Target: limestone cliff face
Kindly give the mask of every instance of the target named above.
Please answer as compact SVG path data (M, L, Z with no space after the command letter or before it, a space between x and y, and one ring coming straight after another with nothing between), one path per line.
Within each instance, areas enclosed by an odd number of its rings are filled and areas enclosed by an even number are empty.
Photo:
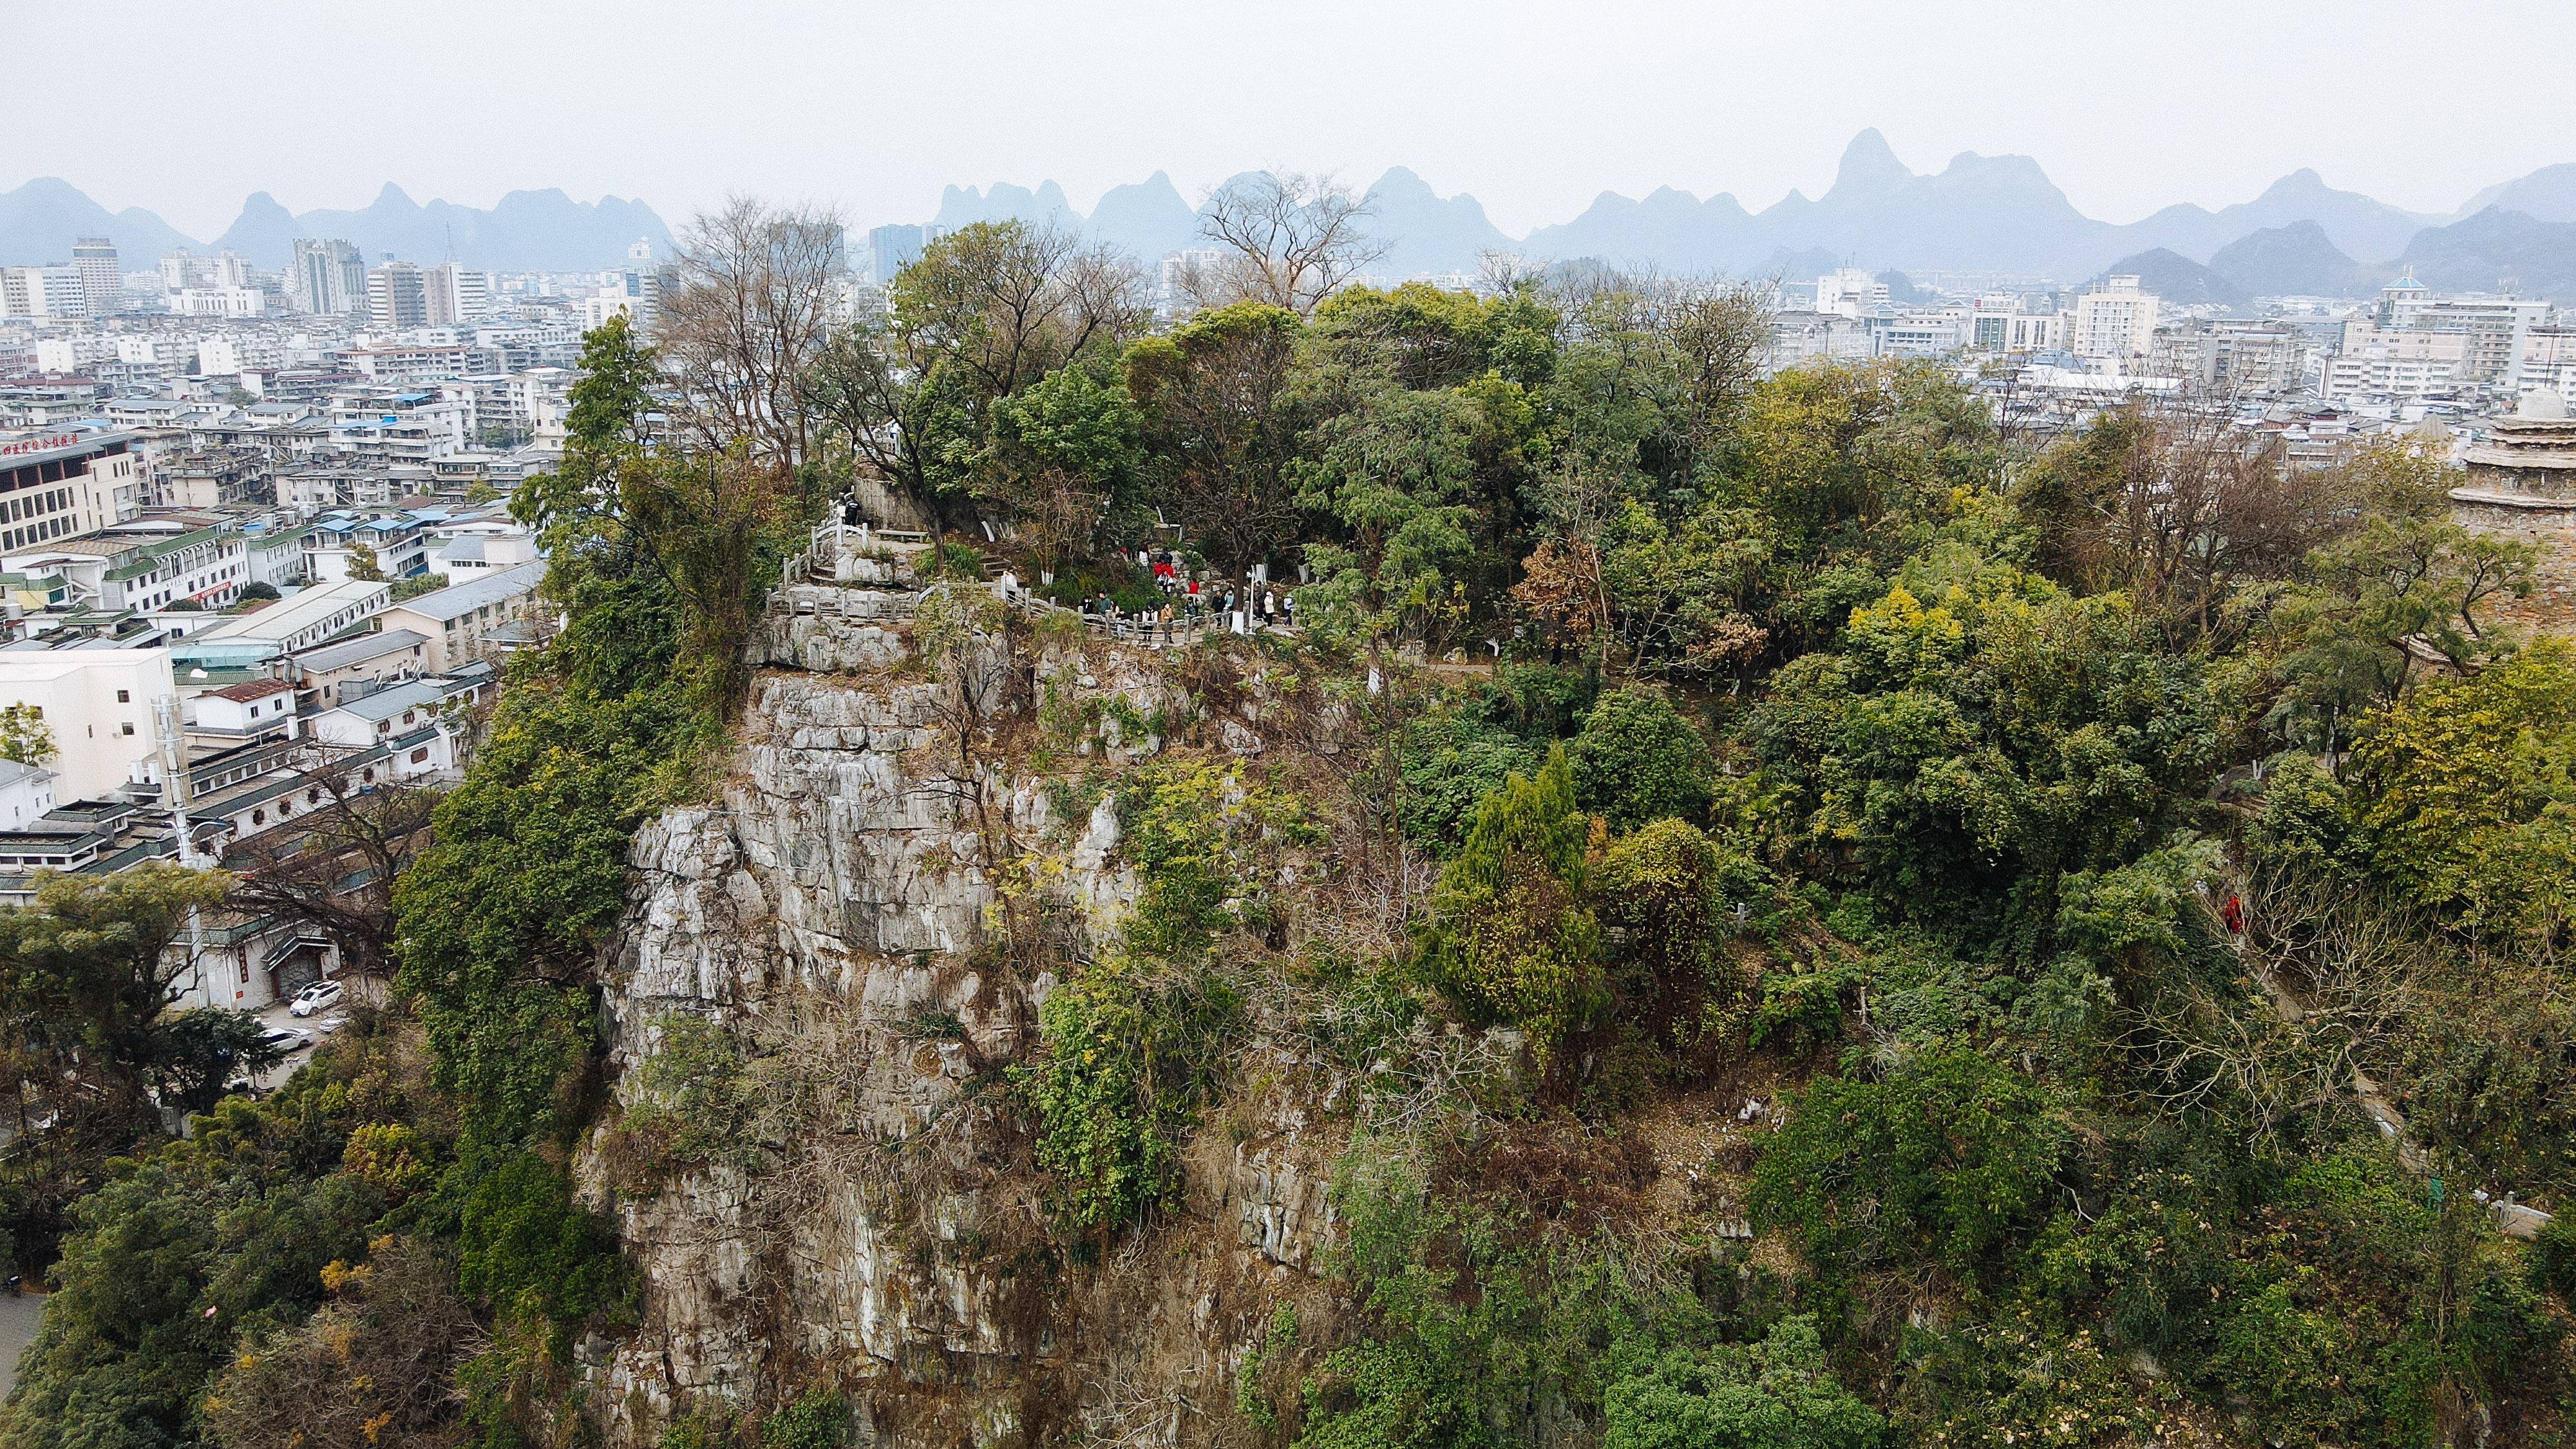
M613 1445L648 1444L673 1413L709 1397L753 1408L820 1382L852 1391L878 1440L933 1445L1031 1443L1076 1428L1157 1443L1207 1441L1231 1388L1231 1365L1279 1301L1319 1292L1308 1274L1327 1226L1321 1167L1328 1156L1291 1105L1257 1111L1192 1145L1184 1211L1086 1260L1051 1238L1017 1114L997 1104L1009 1065L1029 1051L1053 970L991 949L997 915L1041 882L1073 932L1110 930L1135 891L1109 800L1074 805L1005 757L959 757L960 681L1002 698L1015 669L1061 699L1125 701L1081 748L1118 758L1163 747L1115 724L1164 702L1166 687L1144 657L1066 647L1051 655L989 636L927 670L912 659L919 593L902 559L843 557L832 581L782 588L752 650L760 671L717 804L666 812L634 842L635 881L603 993L616 1099L682 1016L716 1021L753 1063L761 1126L754 1152L674 1173L638 1168L607 1112L578 1165L585 1191L610 1214L643 1280L640 1322L626 1338L583 1345L593 1411ZM1209 735L1258 748L1248 723Z

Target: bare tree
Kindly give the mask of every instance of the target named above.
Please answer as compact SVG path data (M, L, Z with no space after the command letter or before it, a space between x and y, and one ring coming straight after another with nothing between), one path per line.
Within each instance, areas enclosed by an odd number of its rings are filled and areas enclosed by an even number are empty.
M1373 211L1368 200L1327 176L1267 171L1231 180L1209 196L1199 220L1200 235L1217 244L1221 254L1215 261L1184 265L1179 283L1197 306L1212 307L1243 300L1261 301L1309 316L1322 301L1389 250L1390 242L1368 235L1364 224Z
M294 821L246 841L236 852L237 875L226 905L245 914L278 917L318 931L338 948L345 969L376 980L390 975L394 879L427 844L435 792L391 780L362 782L333 752L317 747L298 762L300 777L296 790L282 802L304 811Z
M2235 423L2232 399L2194 396L2156 405L2134 404L2103 416L2089 430L2052 447L2025 471L2019 491L2025 516L2039 523L2043 566L2086 592L2125 589L2175 643L2220 637L2241 623L2226 607L2242 583L2287 578L2307 554L2348 522L2349 508L2334 478L2290 467L2277 440L2257 436Z
M718 211L698 216L684 232L674 283L662 300L656 347L680 389L677 419L713 452L741 444L756 464L786 472L812 456L816 428L800 402L801 383L824 347L844 285L844 231L839 217L825 208L774 205L737 195Z
M1115 345L1141 333L1150 317L1139 271L1132 259L1105 245L1087 245L1072 231L1013 220L968 227L938 243L898 279L890 322L908 363L917 371L933 360L949 360L974 379L976 392L987 399L1012 395L1057 367L1101 345Z

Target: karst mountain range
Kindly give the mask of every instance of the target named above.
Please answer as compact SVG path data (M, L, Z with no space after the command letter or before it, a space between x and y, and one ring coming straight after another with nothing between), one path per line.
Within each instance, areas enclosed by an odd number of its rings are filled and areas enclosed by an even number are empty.
M1373 182L1371 228L1388 248L1372 271L1389 277L1474 271L1489 250L1543 260L1584 258L1684 272L1801 276L1838 265L2075 281L2113 269L2142 271L2152 286L2179 300L2232 301L2255 295L2357 293L2406 268L2435 288L2516 290L2576 300L2576 164L2557 164L2479 191L2451 215L2412 213L2297 170L2248 201L2216 209L2178 203L2128 225L2085 217L2029 156L1961 154L1936 173L1916 173L1871 129L1851 141L1831 187L1814 199L1796 192L1756 212L1726 193L1703 198L1668 186L1639 199L1605 192L1578 216L1515 238L1494 225L1473 195L1442 196L1411 170L1395 167ZM0 262L62 260L76 236L107 235L135 262L179 248L232 248L259 265L282 266L295 236L346 237L369 252L511 270L577 269L614 264L640 236L667 253L671 230L642 200L575 201L560 190L512 192L491 208L416 201L391 183L364 209L291 212L266 192L254 194L222 236L199 242L141 207L110 213L66 181L42 177L0 196ZM945 228L1011 216L1075 227L1148 259L1191 244L1199 211L1165 172L1110 189L1086 215L1057 184L948 187L931 222Z

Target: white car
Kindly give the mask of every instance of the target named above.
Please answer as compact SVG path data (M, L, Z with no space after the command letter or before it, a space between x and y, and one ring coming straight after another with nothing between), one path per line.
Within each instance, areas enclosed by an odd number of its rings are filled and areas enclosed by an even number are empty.
M271 1028L261 1034L261 1042L288 1055L311 1046L312 1034L301 1029L281 1026Z
M289 1009L292 1015L300 1018L312 1015L315 1011L337 1004L343 995L343 987L335 981L319 980L305 987L292 998Z

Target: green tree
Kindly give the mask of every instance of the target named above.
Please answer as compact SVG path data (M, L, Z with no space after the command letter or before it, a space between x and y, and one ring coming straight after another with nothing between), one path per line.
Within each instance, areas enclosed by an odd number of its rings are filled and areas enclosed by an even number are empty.
M2446 518L2372 515L2353 533L2313 551L2306 564L2308 578L2284 591L2271 618L2283 657L2278 668L2288 683L2271 716L2278 726L2335 754L2349 742L2358 715L2396 699L2414 679L2427 652L2459 672L2511 641L2479 614L2501 598L2526 596L2532 587L2534 551L2517 541L2470 533Z
M994 409L997 479L992 490L1009 508L1040 567L1052 571L1068 553L1085 552L1102 526L1134 515L1143 505L1140 493L1143 459L1140 440L1142 420L1121 379L1105 368L1079 363L1057 369L1018 394L998 400Z
M2563 945L2576 914L2576 649L2552 638L2462 680L2430 682L2366 721L2352 761L2350 798L2374 863L2415 901L2441 911L2475 934L2518 937L2543 948Z
M1614 830L1630 830L1661 817L1704 817L1709 804L1716 770L1706 738L1659 690L1633 686L1603 694L1585 718L1583 729L1567 749L1579 806L1604 816Z
M1822 1077L1798 1097L1788 1123L1770 1142L1757 1166L1750 1202L1757 1221L1790 1232L1801 1242L1811 1271L1828 1280L1848 1282L1854 1274L1928 1257L1963 1282L1989 1282L2004 1271L2006 1252L2045 1222L2054 1192L2053 1177L2070 1138L2045 1087L2004 1065L1960 1052L1914 1063L1883 1081Z
M385 581L386 577L376 550L370 545L360 541L351 543L347 551L347 577L353 580L373 582Z
M43 766L57 754L57 745L40 707L25 703L14 703L0 708L0 758L36 766Z
M1300 426L1291 398L1292 364L1303 325L1295 311L1248 300L1205 312L1163 337L1148 337L1131 346L1124 360L1128 389L1142 411L1155 495L1229 577L1239 577L1283 543L1296 515L1295 463Z
M2035 958L2047 956L2063 873L2117 867L2155 846L2197 798L2216 751L2209 688L2194 661L2161 653L2154 635L2117 594L2074 600L2038 578L1934 552L1877 603L1852 611L1841 649L1806 656L1783 668L1747 728L1771 779L1790 788L1803 842L1816 869L1865 882L1896 914L1976 939L2008 935Z
M1502 789L1481 802L1459 853L1444 867L1434 892L1432 921L1420 944L1420 964L1427 978L1475 1020L1507 1022L1524 1030L1540 1063L1551 1063L1564 1037L1589 1023L1606 996L1599 954L1599 927L1586 900L1586 819L1577 807L1566 752L1559 746L1535 776L1509 775Z
M1067 231L1012 220L972 224L939 238L893 280L887 311L837 331L803 380L803 400L836 442L908 494L937 522L945 502L1063 507L1062 496L1024 497L1023 491L1043 481L1078 488L1078 481L1046 477L1043 468L1066 461L1039 459L1035 475L995 459L999 406L1067 365L1110 356L1143 331L1150 316L1132 263Z
M1836 1380L1827 1367L1814 1320L1803 1315L1778 1321L1759 1344L1722 1346L1697 1354L1676 1349L1648 1371L1613 1384L1605 1395L1604 1449L1871 1449L1884 1437L1885 1420Z

